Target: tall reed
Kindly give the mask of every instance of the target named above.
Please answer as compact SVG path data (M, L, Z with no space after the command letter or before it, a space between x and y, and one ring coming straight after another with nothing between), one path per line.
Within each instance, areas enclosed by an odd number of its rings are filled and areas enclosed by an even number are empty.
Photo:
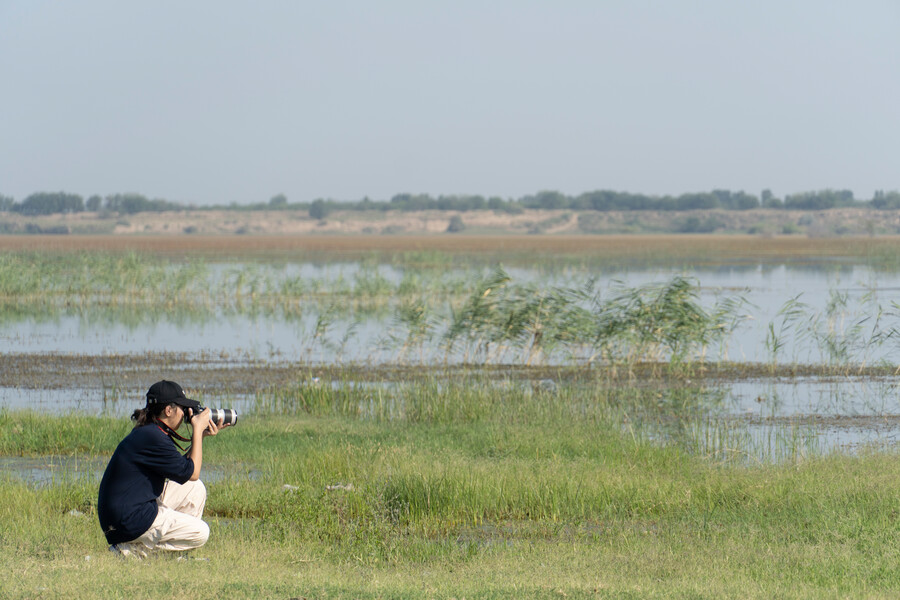
M467 373L448 379L440 378L403 382L337 380L324 382L315 378L261 390L255 394L254 409L259 416L305 416L349 418L365 422L394 424L398 426L425 424L480 426L487 424L498 426L542 426L548 431L565 436L566 428L597 428L601 430L619 430L640 441L676 445L690 452L724 461L781 460L794 455L802 437L781 439L777 444L761 445L759 436L745 436L748 424L719 416L719 409L726 397L726 389L721 387L689 386L658 387L654 386L609 385L601 380L578 381L487 379L474 369Z
M726 340L742 319L742 298L725 298L708 310L699 305L699 283L677 275L667 283L628 288L619 284L608 299L594 288L594 282L589 280L580 288L557 288L542 290L530 285L515 285L502 269L497 269L493 276L480 282L460 309L453 312L445 337L449 350L461 344L464 358L489 362L508 355L509 351L519 351L523 361L530 364L563 349L567 355L589 363L599 359L628 363L669 360L674 364L682 364L701 357L708 347Z

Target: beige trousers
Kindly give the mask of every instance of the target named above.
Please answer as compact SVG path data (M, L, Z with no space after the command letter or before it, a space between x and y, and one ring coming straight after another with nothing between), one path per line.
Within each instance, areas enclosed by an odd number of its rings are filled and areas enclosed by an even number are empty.
M207 496L206 490L202 481L189 481L182 485L172 481L167 481L162 494L157 500L158 512L157 516L148 530L138 538L129 542L117 544L115 548L123 555L145 557L154 550L181 551L197 548L205 544L209 536L209 526L201 519Z

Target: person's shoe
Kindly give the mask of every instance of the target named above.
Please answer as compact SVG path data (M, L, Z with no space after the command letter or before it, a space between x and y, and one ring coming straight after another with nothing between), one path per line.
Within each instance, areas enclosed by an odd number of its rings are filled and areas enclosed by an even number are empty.
M128 548L126 544L114 544L109 546L109 551L120 557L136 557L141 558L140 554L134 552Z

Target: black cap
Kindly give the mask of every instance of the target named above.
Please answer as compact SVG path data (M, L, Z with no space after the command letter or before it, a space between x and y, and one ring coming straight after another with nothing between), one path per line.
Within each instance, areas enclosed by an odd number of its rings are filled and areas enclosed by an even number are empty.
M152 385L149 389L146 396L148 406L152 404L168 404L173 403L187 408L198 409L201 404L197 401L186 397L184 392L180 385L172 381L162 380Z

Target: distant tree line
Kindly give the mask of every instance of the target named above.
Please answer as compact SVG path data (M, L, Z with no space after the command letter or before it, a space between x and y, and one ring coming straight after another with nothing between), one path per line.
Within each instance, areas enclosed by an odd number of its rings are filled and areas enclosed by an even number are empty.
M711 209L738 210L742 211L760 208L798 210L821 210L844 207L900 208L900 192L877 192L870 202L857 201L850 190L825 190L788 195L782 199L774 196L770 190L765 190L758 196L744 192L717 189L710 192L688 193L677 196L654 196L606 190L586 192L576 196L568 196L556 191L545 191L515 199L474 195L431 196L427 194L397 194L388 201L373 201L367 198L357 202L317 199L308 206L312 218L323 219L334 210L386 210L413 211L432 210L457 211L490 210L517 213L527 209L550 210L555 209L609 211L637 211L644 210L681 211ZM304 207L285 202L276 205L286 209ZM269 208L275 208L274 203L270 203Z
M76 213L87 211L107 211L122 214L131 214L143 212L156 212L176 210L184 210L185 207L179 204L159 199L149 199L137 193L113 194L102 198L96 195L89 197L86 202L80 195L63 192L38 192L30 195L20 202L16 202L10 197L0 195L0 211L16 213L29 216Z
M874 208L881 209L900 209L900 192L894 191L885 192L880 190L875 192L871 204Z
M128 214L192 209L269 210L308 210L311 218L322 219L335 210L461 211L488 210L518 213L526 209L550 210L555 209L609 211L636 211L645 210L678 211L713 209L736 210L750 210L758 208L801 210L822 210L851 206L881 209L900 209L900 191L876 191L871 201L857 201L852 191L830 189L787 195L782 199L765 190L758 196L741 191L716 189L709 192L687 193L676 196L655 196L607 190L600 190L569 196L556 191L543 191L516 199L475 195L443 195L436 197L426 194L399 193L386 201L371 200L367 197L357 201L318 199L308 203L291 203L284 194L276 194L268 202L245 205L232 204L227 206L186 206L160 199L150 199L138 193L113 194L102 197L94 194L85 201L80 195L63 192L37 192L17 202L11 197L0 195L0 212L10 212L31 216L89 211Z

